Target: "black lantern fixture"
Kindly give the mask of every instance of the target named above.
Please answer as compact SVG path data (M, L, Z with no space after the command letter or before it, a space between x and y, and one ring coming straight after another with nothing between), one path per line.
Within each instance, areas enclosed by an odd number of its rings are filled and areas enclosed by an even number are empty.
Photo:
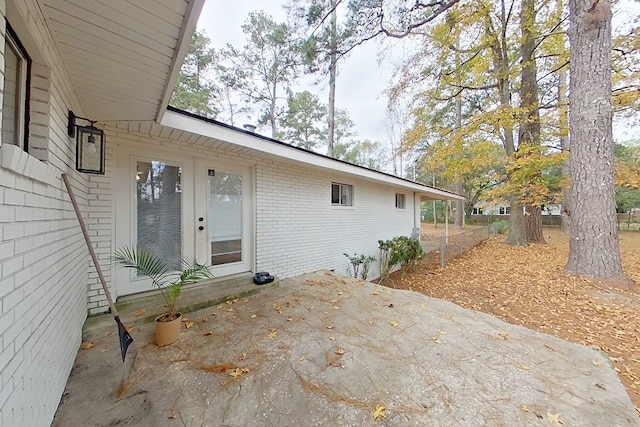
M68 126L68 134L71 138L76 137L76 170L86 173L101 174L105 174L105 143L104 132L94 126L96 121L77 116L69 109ZM89 122L90 126L82 126L75 124L78 119Z

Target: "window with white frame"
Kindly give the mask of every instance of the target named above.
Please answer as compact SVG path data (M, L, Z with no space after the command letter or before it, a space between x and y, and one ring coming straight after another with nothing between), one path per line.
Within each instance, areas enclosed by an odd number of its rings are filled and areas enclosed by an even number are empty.
M400 193L396 193L395 198L395 207L398 209L405 209L406 205L406 199L405 194Z
M510 213L510 207L500 207L499 210L499 214L502 215L509 215Z
M2 143L17 145L27 151L28 123L28 95L30 64L30 59L15 33L7 23L7 30L5 36L5 45L4 84L2 114Z
M478 208L474 207L473 210L472 214L475 215L481 215L483 214L483 210L482 208Z
M352 185L337 183L332 183L332 205L337 206L353 206L353 187Z

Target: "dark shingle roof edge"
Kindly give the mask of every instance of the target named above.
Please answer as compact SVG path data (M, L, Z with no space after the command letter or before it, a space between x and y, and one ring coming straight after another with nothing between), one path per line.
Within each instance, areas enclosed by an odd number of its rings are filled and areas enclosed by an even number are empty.
M358 168L388 177L404 181L410 184L420 186L426 189L433 189L456 196L462 195L446 190L430 186L384 172L368 168L364 166L355 164L339 159L333 158L323 154L319 153L278 140L222 122L187 111L169 105L166 110L198 120L258 138L271 143L279 145L315 156Z

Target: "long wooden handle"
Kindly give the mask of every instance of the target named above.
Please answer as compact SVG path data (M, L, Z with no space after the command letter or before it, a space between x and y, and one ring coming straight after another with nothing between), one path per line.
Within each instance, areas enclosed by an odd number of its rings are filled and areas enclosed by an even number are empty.
M111 310L117 320L119 316L114 304L101 268L97 256L91 243L87 228L80 211L71 186L69 182L67 174L64 173L61 175L68 192L82 231L86 243L99 277L101 284L103 288Z

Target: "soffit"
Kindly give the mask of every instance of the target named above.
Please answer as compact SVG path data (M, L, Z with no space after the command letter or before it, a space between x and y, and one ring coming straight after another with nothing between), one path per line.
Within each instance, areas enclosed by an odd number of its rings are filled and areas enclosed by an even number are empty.
M135 120L155 120L160 110L165 108L166 92L172 90L174 77L181 64L188 41L202 6L203 0L40 0L41 8L58 47L61 57L84 109L83 114L98 121Z

